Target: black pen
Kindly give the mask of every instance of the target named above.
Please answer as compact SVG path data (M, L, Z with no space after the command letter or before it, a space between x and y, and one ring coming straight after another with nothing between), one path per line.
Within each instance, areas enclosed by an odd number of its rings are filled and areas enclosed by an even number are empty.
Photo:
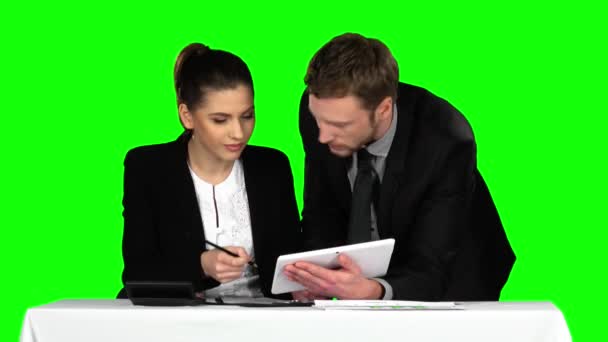
M207 240L205 240L205 242L213 247L230 255L230 256L237 257L237 258L240 257L239 255L224 248L218 245ZM258 268L257 263L256 265L254 261L249 261L248 264L253 267Z

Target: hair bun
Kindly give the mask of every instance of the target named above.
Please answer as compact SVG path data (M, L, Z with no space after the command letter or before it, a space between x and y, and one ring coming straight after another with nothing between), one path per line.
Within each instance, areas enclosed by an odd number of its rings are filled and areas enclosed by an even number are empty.
M193 56L201 56L207 53L210 49L209 47L201 43L191 43L181 50L176 60L174 68L174 84L176 92L179 98L179 89L182 82L181 74L183 70L183 67L188 60Z

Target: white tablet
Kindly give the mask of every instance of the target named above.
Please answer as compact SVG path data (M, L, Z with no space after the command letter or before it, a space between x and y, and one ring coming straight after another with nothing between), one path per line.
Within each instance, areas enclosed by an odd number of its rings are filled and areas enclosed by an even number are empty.
M285 255L280 256L277 260L271 293L278 294L306 289L297 282L290 281L283 273L284 266L300 261L305 261L330 269L339 267L338 258L338 254L344 254L350 257L360 268L364 276L368 278L382 276L386 274L394 247L395 239L384 239L375 241L330 248L298 253Z

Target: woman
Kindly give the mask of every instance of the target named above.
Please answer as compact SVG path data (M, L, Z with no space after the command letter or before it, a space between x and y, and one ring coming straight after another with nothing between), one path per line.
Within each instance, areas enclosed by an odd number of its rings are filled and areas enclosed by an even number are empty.
M283 153L273 149L246 145L254 129L255 115L253 97L253 82L247 65L238 57L228 52L210 49L202 44L195 43L184 48L176 61L174 75L180 121L186 130L176 141L158 145L138 147L128 152L125 159L124 188L123 281L188 281L205 296L233 295L254 297L269 296L277 256L298 251L299 218L289 161ZM224 247L239 257L233 256L214 248L205 241ZM125 297L123 289L118 297Z

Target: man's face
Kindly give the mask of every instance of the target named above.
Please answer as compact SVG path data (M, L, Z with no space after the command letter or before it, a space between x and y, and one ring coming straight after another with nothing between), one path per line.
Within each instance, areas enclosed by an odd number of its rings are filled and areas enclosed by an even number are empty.
M375 113L363 108L360 102L355 96L349 95L345 97L337 98L318 98L311 94L309 96L309 108L319 128L319 135L318 139L320 143L327 144L331 152L336 155L342 157L348 157L372 140L377 126L377 122Z

